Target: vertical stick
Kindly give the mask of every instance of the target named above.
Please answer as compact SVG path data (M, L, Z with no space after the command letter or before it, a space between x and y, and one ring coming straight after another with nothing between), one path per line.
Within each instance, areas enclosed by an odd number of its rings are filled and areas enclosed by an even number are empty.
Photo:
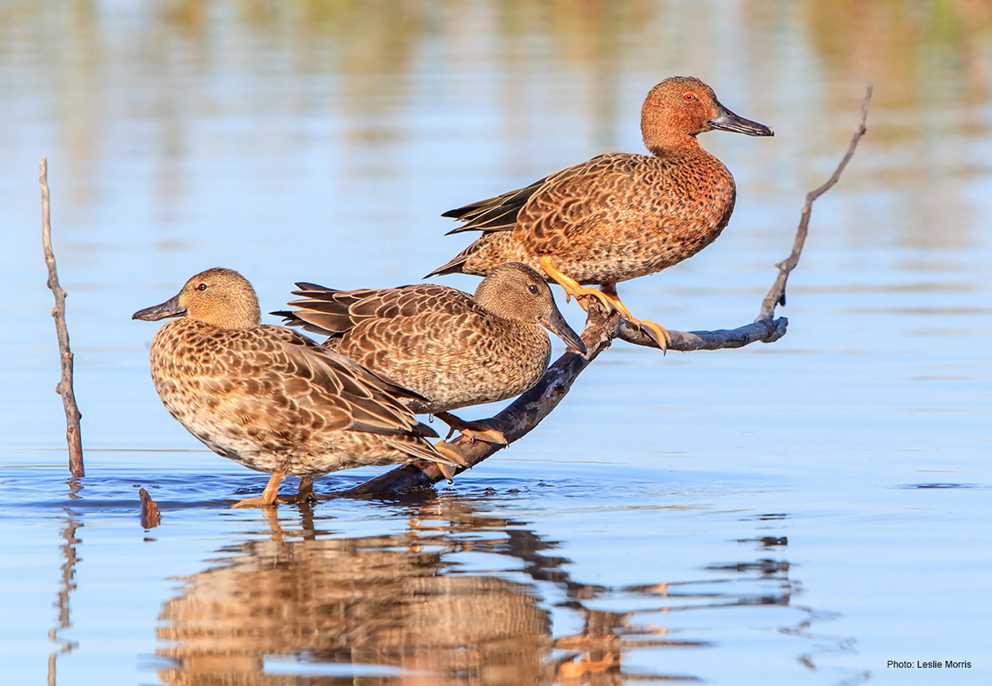
M59 282L55 258L52 246L48 181L47 176L47 157L40 160L40 170L39 181L41 189L42 217L42 239L44 256L48 273L47 285L54 295L54 305L52 312L55 323L60 352L61 368L61 378L55 390L62 397L66 420L66 437L69 454L69 468L73 478L81 478L85 475L82 452L80 424L81 417L75 398L73 384L73 355L70 348L68 331L65 320L65 299L66 295Z

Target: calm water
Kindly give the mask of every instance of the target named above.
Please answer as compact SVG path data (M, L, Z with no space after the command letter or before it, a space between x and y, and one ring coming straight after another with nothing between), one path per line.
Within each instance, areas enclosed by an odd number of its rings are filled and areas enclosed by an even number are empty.
M969 0L916 3L585 3L471 5L270 3L7 3L0 5L0 65L3 234L0 357L0 640L5 684L123 684L565 683L918 684L992 683L992 471L992 373L988 342L992 333L992 11ZM640 150L637 114L646 89L672 73L694 73L712 83L728 107L775 127L774 140L711 133L702 141L736 173L740 196L731 226L718 242L690 262L622 288L631 309L676 328L726 328L749 322L790 242L802 195L828 175L854 127L865 81L877 84L870 131L842 183L817 205L808 250L791 284L786 339L738 351L666 355L618 343L582 376L565 402L537 431L428 499L406 502L327 500L310 512L282 507L277 516L226 509L232 497L260 489L265 478L208 453L165 414L148 379L146 354L155 326L129 320L132 311L167 298L193 272L216 264L239 268L256 284L266 310L282 306L294 279L341 287L382 286L414 281L464 247L465 237L444 237L443 210L520 185L603 150ZM39 247L37 162L49 155L55 234L74 347L89 474L78 489L65 482L62 407L54 394L57 356ZM145 532L138 522L137 486L146 486L163 508L162 526ZM969 671L892 670L888 660L971 659ZM373 472L351 472L323 479L322 492L340 490ZM472 279L445 281L470 290Z

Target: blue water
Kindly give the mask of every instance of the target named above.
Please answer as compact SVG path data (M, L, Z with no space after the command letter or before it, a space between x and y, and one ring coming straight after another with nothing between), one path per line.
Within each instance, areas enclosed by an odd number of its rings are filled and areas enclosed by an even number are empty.
M992 81L988 67L992 13L977 3L643 3L376 5L232 2L9 4L0 9L0 86L5 94L0 201L4 218L0 345L0 602L9 621L0 626L5 683L324 684L355 683L608 684L676 679L724 684L988 683L992 678L987 619L992 611L990 467L992 264ZM773 140L712 133L700 139L738 178L738 203L730 227L716 243L691 261L620 288L632 310L676 329L732 328L749 322L789 247L804 193L829 175L856 124L865 81L876 83L869 132L840 184L816 204L807 250L789 285L787 337L741 350L667 355L617 342L584 372L565 401L536 431L427 499L388 502L327 498L310 512L283 507L276 518L226 507L264 484L264 479L204 450L163 410L148 379L147 350L156 325L129 320L133 310L165 300L192 273L215 264L237 268L254 282L266 311L282 307L296 279L349 288L411 283L464 247L440 212L515 187L605 150L641 150L637 114L647 88L676 72L702 76L731 109L775 128ZM37 164L49 157L55 239L68 305L88 472L80 488L67 485L55 339L40 250ZM139 484L162 506L162 526L145 532L138 522ZM971 660L971 670L892 669L887 660ZM329 476L317 486L327 496L375 472ZM582 311L559 300L574 327ZM471 291L473 278L443 281Z

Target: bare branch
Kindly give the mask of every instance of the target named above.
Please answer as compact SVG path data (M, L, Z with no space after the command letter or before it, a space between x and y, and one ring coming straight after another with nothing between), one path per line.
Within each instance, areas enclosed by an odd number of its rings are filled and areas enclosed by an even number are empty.
M854 154L859 142L867 131L866 122L874 87L870 83L866 88L861 110L861 119L859 127L853 134L846 152L827 181L807 193L795 237L792 251L788 257L777 265L779 272L775 281L763 300L757 321L770 319L774 316L775 308L780 304L784 306L786 301L786 287L789 275L798 264L808 233L808 227L814 202L835 185Z
M757 342L771 343L783 337L787 331L788 319L784 317L773 319L763 319L731 330L699 331L685 332L673 330L668 330L671 340L667 350L683 352L690 352L702 350L715 350L741 347ZM626 342L647 347L657 347L656 341L639 328L631 325L622 319L617 336Z
M531 431L558 405L578 376L616 338L645 347L658 347L652 338L614 313L607 315L593 302L582 337L589 351L588 359L567 351L545 373L538 383L497 415L478 424L497 429L512 443ZM668 350L685 352L737 348L757 342L772 343L786 334L788 323L786 317L774 318L776 306L785 302L785 287L789 275L798 263L807 235L813 202L837 183L866 131L866 123L872 92L869 84L862 105L861 122L837 168L825 183L807 194L790 257L778 264L778 276L764 299L758 319L749 324L729 330L683 332L670 330L671 342ZM349 496L386 496L429 487L445 478L437 466L426 462L417 462L398 467L347 492ZM471 467L497 453L499 447L461 435L449 445L460 453Z
M52 245L48 180L47 175L47 157L40 160L40 170L39 181L41 189L42 223L42 240L44 257L48 273L47 285L54 295L54 305L52 312L55 323L60 352L61 368L61 378L55 390L62 397L67 427L66 433L69 455L69 468L73 478L81 478L85 474L81 442L80 415L75 398L73 384L73 360L65 318L65 301L66 295L59 282L55 257Z

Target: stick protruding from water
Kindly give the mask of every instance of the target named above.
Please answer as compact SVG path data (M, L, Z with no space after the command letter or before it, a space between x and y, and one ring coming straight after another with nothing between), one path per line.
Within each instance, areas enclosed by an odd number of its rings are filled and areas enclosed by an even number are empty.
M139 494L141 505L141 526L147 530L157 527L161 521L161 516L159 508L157 504L145 488L141 487L139 490Z
M80 421L81 416L76 403L73 384L73 354L70 347L68 330L65 319L65 304L66 294L59 282L55 257L52 245L49 194L47 171L47 158L43 157L40 162L39 180L41 192L42 228L42 246L48 273L47 287L53 292L54 305L51 313L55 322L60 354L61 376L55 390L62 397L66 420L66 437L69 455L69 469L73 478L82 478L85 474L82 451Z

